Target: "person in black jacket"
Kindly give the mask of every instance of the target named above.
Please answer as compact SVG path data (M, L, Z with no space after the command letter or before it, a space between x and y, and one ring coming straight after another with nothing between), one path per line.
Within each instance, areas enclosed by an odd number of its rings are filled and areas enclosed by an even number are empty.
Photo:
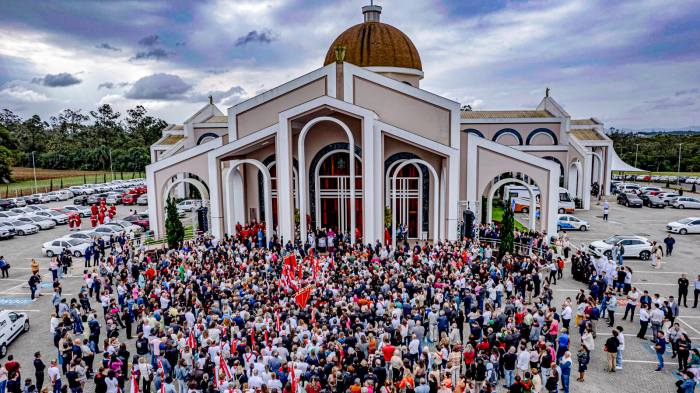
M41 359L42 355L39 351L34 354L35 358L33 363L35 368L35 376L37 389L40 390L43 385L44 380L45 376L45 371L46 367Z

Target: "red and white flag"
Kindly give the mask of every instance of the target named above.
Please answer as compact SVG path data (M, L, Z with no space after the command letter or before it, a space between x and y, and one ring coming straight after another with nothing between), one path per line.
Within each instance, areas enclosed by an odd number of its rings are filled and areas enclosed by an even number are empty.
M227 380L231 380L232 378L231 372L229 368L224 359L223 354L222 355L218 357L220 358L219 367L223 372Z
M196 351L197 347L197 343L195 338L193 330L191 330L189 335L186 341L186 345L194 351Z
M130 380L131 381L130 388L130 393L139 393L138 380L136 376L135 367L135 365L132 365L132 370Z

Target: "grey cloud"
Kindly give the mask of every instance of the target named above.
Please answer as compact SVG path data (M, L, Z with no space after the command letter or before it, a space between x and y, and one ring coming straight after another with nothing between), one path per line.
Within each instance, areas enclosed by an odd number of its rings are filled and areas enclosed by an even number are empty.
M131 88L125 93L125 97L131 99L158 100L179 100L184 98L185 93L191 90L192 86L184 82L179 76L165 73L160 73L144 77L135 82Z
M107 43L102 43L100 44L95 46L96 48L101 49L109 50L113 51L120 52L123 50L112 46Z
M214 69L206 71L208 74L216 75L220 75L229 72L229 70L217 70Z
M168 58L173 53L161 48L152 48L147 51L137 52L129 61L140 60L144 60L156 58L154 59L158 60Z
M675 96L679 96L683 95L696 93L700 92L700 89L696 88L690 88L692 89L687 89L679 91L675 93Z
M235 46L243 46L249 43L270 43L276 40L280 37L267 29L266 29L259 32L256 30L251 31L247 34L238 38L235 43Z
M100 84L97 89L98 90L100 90L102 88L111 89L124 87L129 85L129 83L127 82L122 82L117 84L110 82L107 82Z
M177 47L184 46L186 45L186 42L177 42L179 43L175 43L176 48Z
M131 88L125 93L125 97L131 99L170 101L179 101L197 103L207 103L209 95L213 96L215 101L225 104L237 103L246 92L241 86L234 86L227 90L214 90L206 92L197 92L192 90L192 86L183 81L179 76L170 74L161 73L144 77L135 82Z
M73 85L78 84L83 81L69 73L60 73L58 74L48 74L42 78L33 78L31 83L43 85L49 87L64 87Z
M648 101L647 103L651 104L651 110L666 110L687 107L695 105L695 100L691 98L684 98L675 100L670 98L664 98L662 99Z
M157 44L160 44L160 36L159 36L155 34L143 38L138 41L139 44L143 46L151 47Z

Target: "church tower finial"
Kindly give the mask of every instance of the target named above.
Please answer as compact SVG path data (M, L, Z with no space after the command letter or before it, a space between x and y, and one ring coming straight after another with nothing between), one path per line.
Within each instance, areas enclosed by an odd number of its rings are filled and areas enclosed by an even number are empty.
M380 15L382 10L382 6L376 6L373 4L373 0L371 0L371 5L362 7L362 11L364 15L364 23L375 22L380 22Z

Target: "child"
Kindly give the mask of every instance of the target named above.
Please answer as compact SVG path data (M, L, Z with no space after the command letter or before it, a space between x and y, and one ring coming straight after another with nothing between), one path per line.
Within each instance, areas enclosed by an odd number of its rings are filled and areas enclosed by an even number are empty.
M584 374L587 369L588 359L588 352L585 346L582 343L579 352L578 350L577 357L579 365L578 370L580 375L577 381L580 382L584 382Z

